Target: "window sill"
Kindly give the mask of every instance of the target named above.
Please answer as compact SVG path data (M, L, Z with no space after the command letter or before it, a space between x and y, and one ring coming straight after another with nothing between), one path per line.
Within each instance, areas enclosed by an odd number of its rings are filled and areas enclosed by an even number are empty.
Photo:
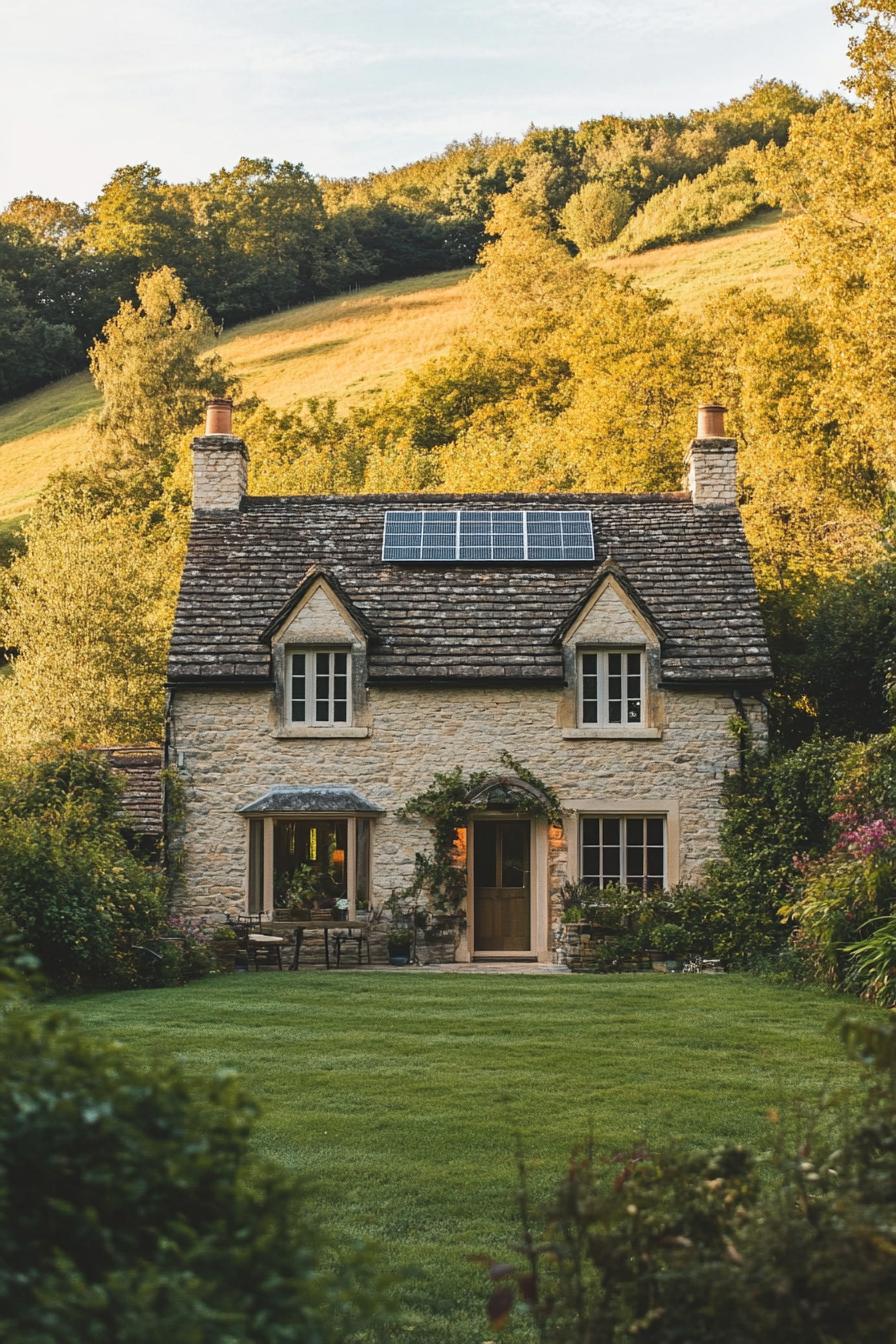
M660 740L663 736L663 729L658 727L642 726L635 727L592 727L570 728L561 730L562 739L609 740Z
M281 727L274 735L276 740L309 739L358 739L367 738L370 734L370 727L356 726L340 726L309 726Z

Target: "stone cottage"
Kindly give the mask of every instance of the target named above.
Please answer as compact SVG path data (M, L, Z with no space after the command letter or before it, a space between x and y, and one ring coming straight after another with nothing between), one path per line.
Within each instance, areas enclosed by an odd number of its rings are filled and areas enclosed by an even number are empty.
M761 735L770 662L736 496L736 442L724 435L723 407L703 406L686 459L686 491L665 494L445 495L254 497L247 495L247 447L231 431L230 404L214 402L194 450L193 519L170 653L167 758L184 783L183 902L194 916L274 911L288 900L298 871L347 901L351 913L380 904L412 877L415 853L431 846L426 824L399 816L402 804L452 767L495 774L495 788L472 796L458 851L466 865L465 930L455 953L459 959L550 960L558 915L557 891L566 878L658 888L697 878L718 849L723 776L740 764L730 719L739 714ZM513 804L528 787L500 765L505 752L556 793L564 810L562 827Z

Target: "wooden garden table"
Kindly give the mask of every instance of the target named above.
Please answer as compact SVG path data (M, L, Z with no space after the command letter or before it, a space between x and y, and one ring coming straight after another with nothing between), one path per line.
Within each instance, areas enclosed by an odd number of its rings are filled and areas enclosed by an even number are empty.
M296 972L299 968L299 957L306 929L311 930L323 931L324 935L325 960L326 968L330 970L329 941L329 932L343 930L364 928L368 927L368 920L312 920L300 921L295 924L295 947L290 969Z

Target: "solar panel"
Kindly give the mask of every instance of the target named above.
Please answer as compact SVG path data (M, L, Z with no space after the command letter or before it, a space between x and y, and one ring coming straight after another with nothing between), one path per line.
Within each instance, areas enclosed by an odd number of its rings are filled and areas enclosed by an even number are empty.
M586 561L595 559L591 512L583 510L422 510L387 510L384 517L383 561L438 561L489 562Z

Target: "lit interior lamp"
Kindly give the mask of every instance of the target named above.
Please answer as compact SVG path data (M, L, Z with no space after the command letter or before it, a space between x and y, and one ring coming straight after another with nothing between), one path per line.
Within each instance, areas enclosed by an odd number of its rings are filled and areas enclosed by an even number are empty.
M332 861L334 866L341 867L345 861L345 851L342 849L336 849L332 851Z

